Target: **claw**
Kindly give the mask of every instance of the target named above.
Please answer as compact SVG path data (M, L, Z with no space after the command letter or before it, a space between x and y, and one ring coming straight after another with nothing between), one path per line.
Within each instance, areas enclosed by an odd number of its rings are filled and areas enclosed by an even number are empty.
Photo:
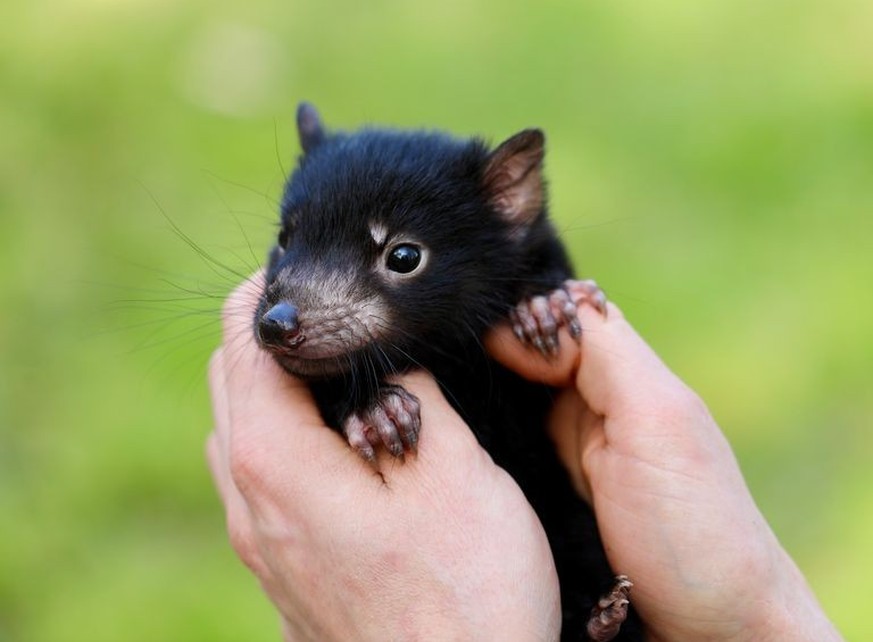
M522 327L519 323L513 323L513 331L518 340L523 343L525 342L525 338L524 331Z
M344 432L349 444L365 459L370 462L375 461L375 452L368 436L367 424L357 415L351 415L346 421L344 427Z
M557 355L559 347L558 341L556 336L551 336L551 335L546 338L546 347L550 355Z
M392 420L386 412L381 402L377 402L369 411L369 416L380 437L382 442L387 449L396 457L403 455L404 449L397 428Z
M343 424L343 430L350 445L363 457L369 461L375 461L375 447L382 445L395 457L402 458L406 452L414 453L417 449L418 438L421 424L420 419L420 405L417 399L400 386L392 385L384 385L379 396L370 407L350 415Z
M420 405L417 398L407 392L399 386L391 386L391 393L384 396L384 407L398 429L400 439L405 447L411 451L416 451L421 422L420 423Z
M582 331L581 325L578 320L578 319L574 318L568 323L568 328L572 338L577 340L581 337Z
M615 578L615 582L610 592L599 599L597 603L593 608L587 626L587 631L590 638L596 642L607 642L615 637L627 616L629 601L628 596L633 584L627 576L621 575Z
M605 294L595 281L590 280L569 280L564 283L564 287L577 305L584 302L591 305L605 316L607 313L607 300Z
M522 344L530 344L547 358L557 355L559 350L558 332L561 327L566 326L572 338L578 341L583 331L577 316L577 306L583 303L588 303L596 308L602 314L606 315L606 296L593 280L567 280L560 287L545 295L534 296L524 300L509 312L514 334Z

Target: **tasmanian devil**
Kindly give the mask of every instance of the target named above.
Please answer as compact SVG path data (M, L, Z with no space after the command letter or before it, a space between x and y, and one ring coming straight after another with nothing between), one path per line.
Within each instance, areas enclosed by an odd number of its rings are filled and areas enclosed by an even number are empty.
M586 299L605 311L603 295L592 282L574 281L568 256L547 216L542 166L545 135L538 129L523 130L492 150L479 139L458 139L442 133L366 128L351 133L327 132L314 108L303 102L296 113L302 156L287 182L281 205L281 231L269 257L265 286L255 316L257 341L289 372L308 381L326 423L344 434L352 448L371 461L380 447L399 457L416 449L420 425L418 399L386 378L418 367L429 371L496 463L512 474L539 516L550 541L559 576L563 615L562 640L642 640L641 626L628 604L629 581L614 574L606 560L591 509L578 497L543 427L554 390L522 379L490 359L480 345L486 330L509 318L519 339L549 356L558 350L557 331L564 324L576 338L580 334L575 304Z

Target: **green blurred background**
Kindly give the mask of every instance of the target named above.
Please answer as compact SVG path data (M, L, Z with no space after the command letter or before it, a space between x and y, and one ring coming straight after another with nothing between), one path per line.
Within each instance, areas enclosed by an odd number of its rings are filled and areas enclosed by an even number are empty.
M167 217L216 260L243 274L252 270L275 233L275 206L284 174L298 153L292 111L302 97L316 102L328 123L344 128L374 122L484 134L495 142L528 125L546 129L553 210L582 274L596 277L667 361L704 396L734 445L755 497L848 639L873 639L869 602L873 592L873 295L873 4L864 0L737 0L714 3L668 0L368 2L105 0L18 0L0 8L0 641L276 640L277 618L229 547L201 451L210 422L204 367L217 338L216 309L237 276L204 260L175 233Z

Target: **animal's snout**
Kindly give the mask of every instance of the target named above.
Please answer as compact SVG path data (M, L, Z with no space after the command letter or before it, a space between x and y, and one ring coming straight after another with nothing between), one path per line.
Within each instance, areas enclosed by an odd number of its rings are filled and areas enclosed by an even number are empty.
M281 348L293 348L300 344L305 338L301 331L298 318L298 310L293 304L286 302L280 302L268 310L260 319L258 325L258 333L261 340L266 346Z

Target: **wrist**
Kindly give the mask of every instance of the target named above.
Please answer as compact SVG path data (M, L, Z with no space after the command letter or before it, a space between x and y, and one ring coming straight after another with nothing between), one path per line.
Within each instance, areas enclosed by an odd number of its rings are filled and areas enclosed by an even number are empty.
M841 642L843 638L829 619L800 571L794 562L773 536L774 545L771 578L767 583L759 587L760 594L750 615L744 641L781 642L785 640L800 642Z

